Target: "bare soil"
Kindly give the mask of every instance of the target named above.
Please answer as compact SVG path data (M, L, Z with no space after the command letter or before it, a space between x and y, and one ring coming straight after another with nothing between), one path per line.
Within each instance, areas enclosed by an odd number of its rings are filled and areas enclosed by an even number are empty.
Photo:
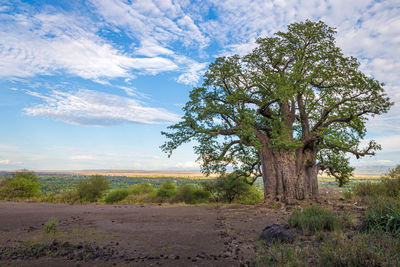
M254 244L263 228L270 223L284 223L287 211L267 209L265 205L247 206L193 206L125 205L79 205L15 202L0 201L0 246L15 246L25 241L37 242L50 239L60 239L75 243L83 242L94 243L99 246L115 251L111 258L82 261L70 260L58 257L44 257L24 259L17 258L0 260L0 266L111 266L115 265L144 266L232 266L249 265L254 257ZM43 226L50 218L57 218L58 222L57 229L62 235L43 234Z
M0 201L0 247L14 247L28 242L35 243L68 242L68 244L79 244L88 243L102 250L99 255L86 260L69 255L63 257L51 255L34 257L8 256L0 255L0 266L163 266L251 266L254 259L256 242L263 228L271 223L285 224L294 208L312 204L310 201L291 206L259 204L252 205L196 206L172 205L106 205L98 204L78 205ZM318 204L337 211L347 210L353 213L359 213L363 210L351 203L338 199L333 192L326 190L321 195ZM44 234L43 225L51 218L58 218L57 234Z

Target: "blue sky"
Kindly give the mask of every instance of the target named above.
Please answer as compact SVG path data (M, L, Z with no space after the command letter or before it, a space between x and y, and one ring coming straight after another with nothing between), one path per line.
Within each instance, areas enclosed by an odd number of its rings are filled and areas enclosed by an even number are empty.
M375 1L322 0L228 1L173 1L165 0L133 1L120 0L10 1L0 0L0 169L17 169L21 168L55 170L78 169L141 169L156 170L197 168L191 144L183 146L169 160L158 147L164 142L160 132L182 115L181 109L192 87L201 84L201 77L210 62L220 55L245 54L253 49L255 39L260 36L270 36L278 30L284 30L289 23L307 19L324 21L338 30L337 43L347 55L359 58L363 71L383 82L388 93L396 104L387 115L374 118L368 123L368 138L375 138L384 148L376 157L353 161L353 165L399 165L400 139L400 81L400 5L399 0Z

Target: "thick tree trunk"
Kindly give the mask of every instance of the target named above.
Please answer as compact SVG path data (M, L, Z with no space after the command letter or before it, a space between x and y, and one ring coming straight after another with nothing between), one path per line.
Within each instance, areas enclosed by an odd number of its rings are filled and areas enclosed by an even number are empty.
M294 152L290 152L281 150L275 150L264 144L263 150L260 154L262 166L262 172L264 184L264 195L266 200L276 200L290 203L294 200L298 200L316 198L318 191L316 157L316 151L299 149Z

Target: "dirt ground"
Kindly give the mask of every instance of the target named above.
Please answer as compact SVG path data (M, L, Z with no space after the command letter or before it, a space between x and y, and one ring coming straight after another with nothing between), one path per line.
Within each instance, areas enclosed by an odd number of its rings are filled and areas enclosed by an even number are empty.
M288 212L276 209L267 209L265 205L247 206L181 206L135 205L78 205L39 203L28 203L0 201L0 246L12 246L26 241L47 242L50 238L66 240L72 243L83 242L93 242L100 246L117 252L112 254L111 258L83 261L69 260L65 258L41 257L33 259L6 259L0 260L0 266L119 266L123 265L136 266L237 266L250 264L254 256L254 243L265 226L272 223L284 223ZM58 218L57 235L43 234L43 226L51 218Z
M98 204L78 205L0 201L0 247L15 247L19 244L58 243L78 244L70 254L66 256L12 257L0 257L0 266L159 266L251 266L253 262L256 242L263 229L270 223L284 224L296 206L272 205L261 204L255 205L195 206L173 205L104 205ZM355 209L352 203L343 203L336 198L332 204L332 196L324 197L334 192L322 192L319 204L338 210ZM83 243L89 243L101 250L99 255L86 261L73 256ZM56 218L58 222L56 234L44 234L43 225L51 218ZM301 206L313 204L304 202Z

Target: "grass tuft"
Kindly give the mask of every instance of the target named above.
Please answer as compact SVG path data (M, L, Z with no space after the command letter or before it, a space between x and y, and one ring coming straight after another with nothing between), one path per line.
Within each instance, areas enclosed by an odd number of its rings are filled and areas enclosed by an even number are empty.
M44 232L48 234L55 234L57 229L58 220L55 218L51 218L44 224L43 228L43 232Z
M289 219L289 224L293 227L299 228L304 232L308 232L313 233L324 230L331 231L337 229L339 225L337 220L333 214L329 211L322 208L318 206L313 205L306 208L302 211L298 210L295 210L292 215Z

